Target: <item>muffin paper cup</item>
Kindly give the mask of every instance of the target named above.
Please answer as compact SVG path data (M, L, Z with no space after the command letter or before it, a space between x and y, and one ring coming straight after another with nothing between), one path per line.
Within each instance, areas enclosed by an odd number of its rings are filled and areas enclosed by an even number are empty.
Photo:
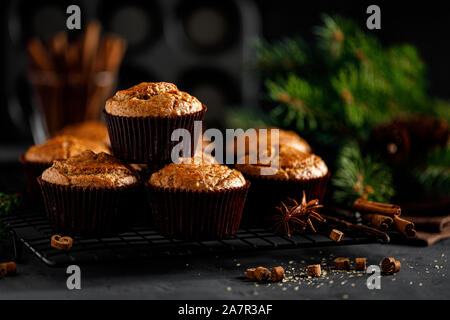
M183 128L191 132L192 140L194 137L194 121L202 121L207 109L204 105L202 110L195 113L172 117L130 117L116 116L109 114L104 110L105 119L111 142L111 147L115 156L127 162L136 163L142 163L165 164L171 162L171 153L174 146L179 143L171 141L172 132L176 129Z
M107 188L86 188L74 186L67 186L50 183L43 180L40 176L38 180L42 193L46 212L51 224L58 232L71 235L103 235L116 232L129 225L134 219L132 215L134 210L130 210L130 203L133 203L133 196L139 188L139 184L127 187Z
M245 185L239 188L235 188L221 191L190 191L156 187L147 184L148 197L155 225L158 231L162 234L172 238L190 240L203 240L226 239L237 232L241 221L245 201L250 184L247 180Z
M25 183L25 192L26 204L32 207L37 207L41 210L43 207L43 202L42 195L37 179L42 173L46 169L52 166L52 162L30 162L25 160L24 155L18 157L24 171Z
M258 177L245 175L246 179L250 180L252 184L248 195L243 218L243 224L248 225L263 225L267 224L267 218L273 217L278 211L275 208L280 206L281 202L285 202L288 197L296 200L300 202L303 196L303 191L305 191L307 201L318 199L321 205L323 201L330 175L329 173L323 177L306 180L280 180L272 178L268 176L263 177L259 176Z

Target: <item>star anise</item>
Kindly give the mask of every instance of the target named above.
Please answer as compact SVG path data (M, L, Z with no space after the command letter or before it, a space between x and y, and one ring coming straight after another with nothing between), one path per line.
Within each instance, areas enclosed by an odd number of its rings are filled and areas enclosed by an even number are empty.
M280 207L276 208L280 213L273 216L271 219L276 221L275 226L275 233L279 233L282 227L289 238L293 232L303 232L309 226L312 231L316 232L311 220L314 219L321 222L327 221L319 215L315 210L322 207L317 199L307 202L305 193L303 190L303 195L300 205L295 199L287 198L286 203L282 201Z

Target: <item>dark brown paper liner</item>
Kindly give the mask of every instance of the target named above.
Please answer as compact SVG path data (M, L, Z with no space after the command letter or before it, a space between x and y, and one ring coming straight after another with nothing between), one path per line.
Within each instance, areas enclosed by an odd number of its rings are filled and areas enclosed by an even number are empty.
M303 195L303 191L305 191L306 199L309 200L317 199L322 204L330 175L329 173L323 177L306 180L281 180L273 178L269 176L256 176L244 175L250 181L252 185L249 191L244 212L243 219L244 224L262 225L267 224L267 219L273 216L278 212L275 208L280 206L281 201L286 201L288 197L301 202Z
M148 197L155 225L160 233L164 235L172 238L192 240L203 240L226 239L235 234L238 230L241 220L246 197L250 184L247 180L245 185L239 188L235 188L221 191L190 191L156 187L147 184Z
M24 171L25 183L25 191L26 205L33 207L37 206L41 210L43 207L43 200L42 195L37 179L42 173L46 169L52 166L52 162L30 162L25 160L24 155L18 157Z
M139 177L141 185L133 196L133 200L132 204L136 214L136 223L142 225L153 225L153 218L152 218L150 205L147 198L147 192L145 184L150 178L153 173L158 171L166 165L154 164L148 164L143 167L139 169L132 167Z
M171 162L171 153L174 146L180 142L171 141L172 132L176 129L184 128L191 132L192 140L194 137L194 121L202 121L207 109L204 105L202 110L195 113L171 117L127 117L111 115L104 111L105 118L111 142L111 147L115 156L127 162L136 163L156 163L165 164Z
M57 232L72 235L103 235L117 232L131 224L133 218L133 210L129 210L129 206L140 185L135 185L127 187L107 188L86 188L74 186L66 186L50 183L43 180L39 176L38 181L41 188L46 212L51 224Z

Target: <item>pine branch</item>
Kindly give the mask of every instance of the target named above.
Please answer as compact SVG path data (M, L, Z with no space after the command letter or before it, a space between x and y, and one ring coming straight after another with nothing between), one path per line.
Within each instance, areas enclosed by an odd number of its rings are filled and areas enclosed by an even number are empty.
M418 182L423 186L424 190L429 193L446 195L450 194L450 144L447 147L438 149L431 153L426 160L426 168L417 168L414 170L413 175Z
M333 62L342 57L347 39L352 35L352 31L357 29L355 25L349 20L344 19L340 17L332 17L328 15L322 15L323 25L317 27L313 29L318 38L318 47L321 49L325 56L329 57Z
M440 100L441 99L437 99L431 103L431 108L433 112L433 115L439 118L444 119L449 123L450 123L450 101Z
M257 41L255 45L256 53L254 67L261 72L272 72L279 73L297 71L307 64L310 54L304 40L299 37L287 38L273 44L270 44L264 41Z
M426 69L416 49L410 45L399 45L386 48L373 36L365 32L353 21L337 16L324 15L323 24L314 30L317 36L317 43L307 44L300 39L284 40L273 45L265 43L257 48L258 56L256 67L263 71L274 67L266 77L266 86L269 98L274 102L274 108L271 114L272 123L282 128L295 130L307 138L312 145L326 147L325 152L331 160L329 164L331 168L336 167L336 173L332 183L336 188L334 198L337 203L349 205L358 197L368 193L369 200L382 202L389 201L394 194L394 186L400 186L399 181L393 182L393 176L400 177L400 168L391 168L369 155L362 155L358 147L367 144L372 129L381 124L416 114L441 118L450 120L450 102L434 101L427 95L427 86ZM417 158L417 163L411 164L407 171L416 175L416 181L425 186L438 186L443 190L448 190L448 166L442 154L434 158L422 159ZM349 141L355 141L359 144L352 144L342 147ZM366 152L373 153L374 149L364 148ZM422 166L419 171L414 168L417 164ZM294 63L285 63L285 61L297 61ZM341 151L336 158L337 149Z
M21 201L21 195L17 193L15 194L0 193L0 219L5 216L6 216L11 213L20 205ZM0 220L0 240L2 240L8 227L8 225L4 223Z
M394 190L392 186L392 176L390 168L368 156L363 157L357 143L351 143L342 148L338 156L336 172L332 180L332 185L336 188L333 196L336 203L350 209L354 201L364 195L367 195L368 201L387 202L394 196Z
M252 110L248 108L243 108L239 109L233 109L228 112L225 121L227 128L240 128L245 130L251 128L267 127L273 125L269 117L261 110Z
M270 81L266 82L270 98L280 104L282 107L277 109L272 115L276 118L285 111L283 123L283 127L291 126L294 121L298 130L314 130L318 128L317 117L323 118L325 116L322 111L323 101L322 92L307 81L293 74L289 74L286 80Z

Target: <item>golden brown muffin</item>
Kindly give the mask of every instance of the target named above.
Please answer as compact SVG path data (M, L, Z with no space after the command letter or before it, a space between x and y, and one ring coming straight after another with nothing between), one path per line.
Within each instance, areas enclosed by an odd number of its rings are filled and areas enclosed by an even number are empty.
M100 122L96 121L86 121L83 122L67 126L60 130L57 134L57 136L62 135L68 135L83 139L87 139L104 143L105 145L110 146L110 141L109 136L106 125Z
M108 149L103 143L85 139L81 139L71 136L57 136L46 141L44 144L31 146L25 154L24 159L25 161L30 162L50 163L54 160L60 159L64 159L75 156L86 150L90 150L97 153L100 152L110 153Z
M55 160L52 166L44 171L42 175L42 180L53 184L69 186L108 188L112 188L130 186L138 183L138 179L137 175L131 168L112 156L105 153L95 153L91 151L85 151L78 155L64 160Z
M271 140L271 129L279 129L279 136L278 145L288 145L292 147L297 149L302 152L309 153L311 152L311 148L307 142L297 134L293 131L288 131L273 127L268 128L263 128L255 129L256 133L256 140L252 141L246 138L245 141L245 149L243 153L238 153L237 143L239 139L235 138L233 142L227 145L227 152L232 152L234 147L234 154L239 158L242 156L251 152L255 152L257 154L259 151L259 141L261 140L267 143L267 149L270 150ZM267 129L267 132L263 134L259 129ZM252 143L250 146L251 141Z
M111 98L107 100L105 108L107 113L115 116L134 117L165 117L178 116L198 112L203 109L202 103L196 98L185 92L179 91L177 87L171 83L162 82L152 83L143 82L128 89L119 91Z
M150 179L150 185L158 187L195 191L217 191L243 187L246 183L245 179L239 171L228 168L227 166L215 164L185 164L174 164L172 163L152 175Z
M303 152L291 146L285 145L280 145L279 150L279 169L273 168L273 175L267 175L268 178L272 178L280 180L306 180L324 177L328 173L328 169L324 161L319 157L313 154ZM249 164L249 157L247 154L244 159L244 164L239 164L242 158L235 167L245 175L254 176L260 176L262 167L263 168L272 170L271 168L260 164Z
M296 133L293 131L288 131L280 129L279 130L279 144L282 145L288 145L297 149L302 152L309 153L311 152L311 148L309 144L302 138ZM272 127L270 128L276 129L278 129L274 127Z
M177 163L188 163L186 164L192 163L199 164L203 163L210 164L218 164L218 163L214 156L201 152L199 155L195 155L194 157L186 158L188 157L180 158L179 158Z

